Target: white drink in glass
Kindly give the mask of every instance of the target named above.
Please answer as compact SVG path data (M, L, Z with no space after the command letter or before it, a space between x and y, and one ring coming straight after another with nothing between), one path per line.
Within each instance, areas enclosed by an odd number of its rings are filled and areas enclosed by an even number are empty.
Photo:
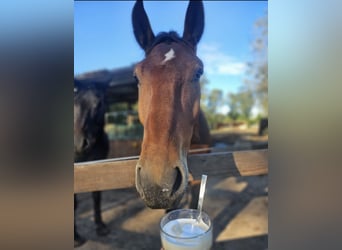
M209 217L206 213L202 212L202 216L200 220L197 220L199 214L199 210L187 209L181 209L172 211L163 217L160 224L161 228L161 239L164 250L210 250L212 243L212 225Z

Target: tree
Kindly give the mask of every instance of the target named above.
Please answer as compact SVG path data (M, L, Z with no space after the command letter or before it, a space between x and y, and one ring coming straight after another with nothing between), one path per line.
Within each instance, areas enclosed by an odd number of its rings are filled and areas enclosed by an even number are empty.
M200 79L201 96L201 107L204 111L206 108L206 104L208 99L209 91L207 87L208 83L209 85L209 81L206 76L207 75L203 75Z
M228 92L228 97L227 99L228 105L230 109L228 116L235 122L240 115L239 110L239 99L237 94L229 93Z
M211 114L216 114L217 112L217 108L221 106L223 102L223 95L222 90L218 89L213 89L209 94L207 102L207 108L208 112L213 113Z
M201 107L203 111L205 114L208 124L210 128L215 128L217 124L217 123L221 122L224 118L224 115L222 118L222 115L218 114L218 107L220 107L223 103L223 94L222 90L218 89L209 90L204 86L210 82L204 77L202 77L201 84Z
M262 109L264 113L264 115L268 115L268 22L267 11L264 16L255 22L255 39L252 44L253 60L247 64L248 66L248 72L249 78L245 82L248 87L252 90L255 98Z
M246 120L249 120L251 117L251 113L254 103L254 98L252 92L248 90L247 90L240 92L238 95L239 99L240 111L243 116Z
M250 120L251 116L251 112L255 101L252 93L249 89L245 89L235 94L233 93L229 93L228 96L228 105L230 109L230 111L228 115L231 119L235 120L240 116L246 120Z

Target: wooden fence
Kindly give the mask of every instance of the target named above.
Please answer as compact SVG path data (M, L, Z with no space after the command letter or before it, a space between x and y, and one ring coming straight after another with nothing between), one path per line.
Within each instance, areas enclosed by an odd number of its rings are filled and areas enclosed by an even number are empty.
M188 166L194 180L199 179L203 173L209 176L241 176L264 175L268 173L268 149L262 150L240 151L202 154L194 154L188 156ZM98 161L79 163L74 163L74 193L126 188L135 187L135 167L139 156L131 157L110 159Z

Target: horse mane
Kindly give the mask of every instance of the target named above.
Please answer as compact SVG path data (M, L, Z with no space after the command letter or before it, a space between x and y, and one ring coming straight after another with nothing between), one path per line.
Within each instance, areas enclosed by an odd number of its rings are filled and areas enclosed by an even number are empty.
M168 31L170 32L160 32L155 38L153 42L147 51L146 50L146 55L148 55L155 46L161 43L171 44L173 42L186 44L188 46L193 49L193 48L190 43L189 43L179 36L177 32L173 31Z

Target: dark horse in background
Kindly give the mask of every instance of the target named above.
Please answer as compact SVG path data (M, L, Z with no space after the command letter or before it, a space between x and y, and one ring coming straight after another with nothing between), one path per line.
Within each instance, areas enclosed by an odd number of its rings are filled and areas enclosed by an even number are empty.
M74 85L74 162L81 162L103 159L107 157L109 149L109 144L107 136L104 130L105 117L104 117L106 109L105 100L105 88L107 87L92 83L85 84L75 80ZM97 191L92 192L94 206L94 214L97 234L101 236L109 234L109 230L103 222L101 215L101 192ZM85 241L77 232L76 223L76 219L74 219L74 247L82 245ZM75 194L74 197L74 211L77 207L77 199Z
M160 208L169 209L176 208L185 193L188 184L189 174L187 163L187 155L191 143L210 144L210 134L206 120L200 108L200 86L199 81L203 71L203 63L196 55L196 47L202 35L204 28L204 10L202 1L190 1L187 10L182 38L174 31L159 33L156 37L152 30L146 13L143 6L143 2L138 0L133 7L132 19L134 34L139 45L145 52L145 58L136 65L134 74L138 82L139 91L138 106L139 118L144 127L144 133L140 157L136 167L136 188L146 205L152 208Z

